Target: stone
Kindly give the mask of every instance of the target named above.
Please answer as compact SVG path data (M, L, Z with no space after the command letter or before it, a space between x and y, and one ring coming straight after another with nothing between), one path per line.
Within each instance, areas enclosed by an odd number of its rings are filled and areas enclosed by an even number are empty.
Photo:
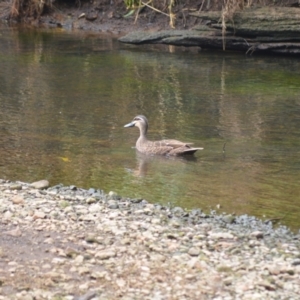
M177 228L179 228L181 225L180 221L179 221L175 219L174 219L169 222L170 226Z
M11 199L14 204L23 204L24 203L24 199L21 195L17 195L15 196L11 198L13 199Z
M35 188L36 189L45 189L49 187L49 181L47 180L42 180L38 181L31 183L31 187Z
M209 237L213 239L233 239L235 238L231 233L227 232L209 232Z
M300 265L300 259L299 258L294 260L293 260L291 264L292 266L296 266Z
M115 200L120 200L121 198L116 192L110 191L108 194L108 199Z
M191 256L199 256L201 250L199 249L201 248L196 247L192 247L188 250L188 254Z
M17 183L14 183L9 186L10 190L22 190L22 185Z
M89 204L91 204L96 202L96 199L94 197L90 197L86 199L86 203Z
M11 213L13 212L7 211L3 214L3 218L5 219L9 219L8 220L12 218L13 214Z
M75 257L74 261L78 264L82 264L84 260L84 256L83 255L79 255Z
M135 199L131 199L129 200L133 203L138 203L142 202L143 199L141 198L133 198Z
M95 257L99 259L104 260L108 259L112 257L115 257L116 256L116 252L111 250L102 250L104 251L100 251L96 253Z
M107 207L111 209L115 209L119 208L118 202L114 200L108 200L107 205Z
M33 217L33 219L43 219L47 216L46 215L44 212L40 211L35 211Z
M230 214L228 215L226 215L222 217L222 218L225 223L230 224L234 223L235 219L235 216L234 216Z
M183 215L184 214L185 214L184 208L183 210L181 207L175 207L172 209L172 213L177 217L179 217Z
M259 231L255 231L250 234L250 235L253 239L253 237L257 239L262 239L264 236L263 232Z

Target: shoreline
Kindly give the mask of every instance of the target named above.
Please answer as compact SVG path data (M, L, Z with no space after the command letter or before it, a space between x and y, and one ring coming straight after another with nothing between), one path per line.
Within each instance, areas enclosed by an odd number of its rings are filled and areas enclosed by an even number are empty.
M0 19L8 23L18 22L24 26L31 25L38 28L54 28L72 31L92 32L96 34L110 34L114 36L118 36L121 43L140 45L145 44L156 44L189 47L197 47L201 50L236 51L251 56L255 53L295 56L300 55L300 50L298 21L300 17L298 9L299 4L289 0L283 4L272 1L262 4L257 0L246 5L241 1L229 1L223 4L216 1L203 5L205 1L200 5L196 0L188 3L174 3L169 6L158 1L152 5L144 4L140 6L134 5L132 1L101 2L52 3L53 1L40 2L41 6L33 1L27 7L19 3L3 4L0 8Z
M295 234L283 226L275 228L254 217L248 216L238 216L231 219L221 215L205 214L199 209L187 211L179 207L174 208L149 203L145 200L124 198L113 192L106 194L103 191L91 188L87 190L72 186L57 185L51 188L46 180L31 184L17 181L0 180L1 241L0 250L0 299L53 299L57 296L67 300L107 299L193 299L296 299L300 292L300 234Z

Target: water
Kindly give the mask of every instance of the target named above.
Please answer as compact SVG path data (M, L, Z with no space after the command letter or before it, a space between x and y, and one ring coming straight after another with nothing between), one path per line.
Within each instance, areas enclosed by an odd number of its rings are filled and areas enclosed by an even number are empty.
M32 182L41 179L48 179L52 185L60 183L87 188L92 187L115 191L123 196L144 198L149 201L191 208L197 207L207 210L221 206L220 212L255 215L266 219L281 218L281 222L296 230L300 229L300 159L300 63L299 58L248 56L242 54L192 50L188 51L172 47L142 46L132 46L120 44L113 38L82 34L72 34L59 31L42 31L0 27L0 178ZM132 148L138 136L137 128L123 128L136 114L145 114L150 122L149 139L175 138L206 148L198 152L194 160L141 156Z

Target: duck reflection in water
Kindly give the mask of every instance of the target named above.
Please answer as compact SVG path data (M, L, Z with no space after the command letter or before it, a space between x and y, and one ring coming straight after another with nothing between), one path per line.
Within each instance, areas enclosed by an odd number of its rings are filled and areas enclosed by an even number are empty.
M173 173L174 169L179 170L186 167L186 164L190 161L197 161L196 157L192 155L188 156L172 157L157 155L148 155L140 152L136 150L136 157L137 163L136 168L130 171L134 176L138 177L142 177L146 176L149 171L151 174L151 165L155 169L159 168L165 172L169 172Z
M146 117L142 115L138 115L129 123L123 127L139 127L140 135L136 143L136 149L140 152L144 154L156 155L156 154L160 155L173 156L181 156L192 155L198 150L203 150L203 148L197 147L191 147L192 143L186 143L176 140L171 139L158 141L150 141L147 139L148 121Z

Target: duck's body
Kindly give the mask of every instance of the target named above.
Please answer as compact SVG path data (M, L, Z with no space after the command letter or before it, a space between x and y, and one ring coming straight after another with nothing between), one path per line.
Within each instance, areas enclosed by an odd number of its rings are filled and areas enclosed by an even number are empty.
M192 143L186 143L176 140L149 141L147 138L148 121L146 117L142 115L139 115L134 118L132 122L123 127L134 127L134 126L138 127L140 131L140 135L136 143L136 147L139 152L147 154L169 155L176 156L185 155L189 155L193 154L198 150L203 150L203 148L197 148L191 147Z

